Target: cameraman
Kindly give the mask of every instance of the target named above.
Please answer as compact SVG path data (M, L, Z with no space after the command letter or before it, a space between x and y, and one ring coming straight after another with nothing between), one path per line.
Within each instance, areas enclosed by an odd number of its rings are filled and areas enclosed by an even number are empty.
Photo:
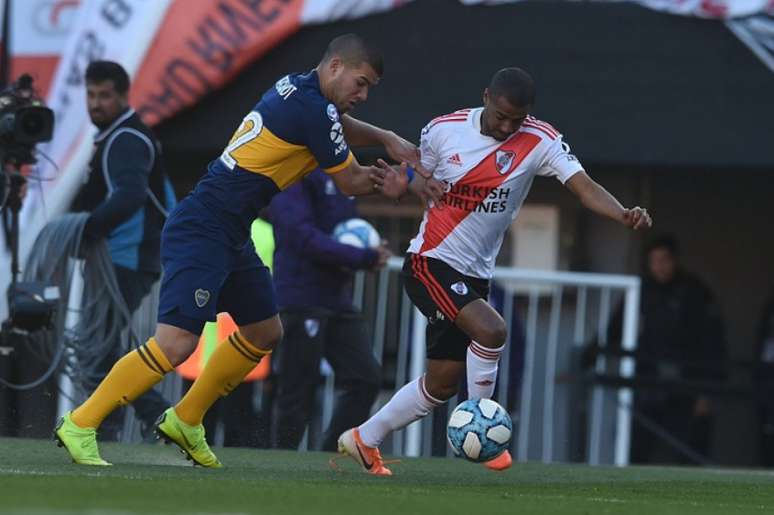
M160 234L168 211L176 202L164 170L158 140L128 104L129 80L128 74L118 63L107 61L94 61L89 64L85 75L88 111L92 122L98 129L88 177L73 202L72 211L85 211L91 213L85 226L82 247L106 238L118 285L130 313L134 312L160 276ZM155 420L170 404L155 390L151 390L134 403L135 412L142 422L144 436L152 428ZM108 439L117 439L123 420L122 413L117 411L102 424L102 435ZM98 383L124 351L119 340L112 345L114 351L98 366Z

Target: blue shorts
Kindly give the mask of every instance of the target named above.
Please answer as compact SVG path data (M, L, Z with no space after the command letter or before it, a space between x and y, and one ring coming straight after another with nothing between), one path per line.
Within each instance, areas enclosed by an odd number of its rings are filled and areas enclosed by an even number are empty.
M159 303L158 322L184 329L200 335L206 321L215 321L217 313L228 312L239 327L270 318L278 313L275 291L270 272L257 255L251 240L239 250L214 237L217 232L217 224L207 215L208 211L193 198L188 197L176 207L167 222L162 233L161 256L163 271Z

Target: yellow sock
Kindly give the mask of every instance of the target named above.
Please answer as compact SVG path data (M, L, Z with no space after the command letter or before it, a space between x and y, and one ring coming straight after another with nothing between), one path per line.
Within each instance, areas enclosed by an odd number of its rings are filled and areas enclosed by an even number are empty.
M166 373L170 372L173 368L152 336L146 344L130 352L117 361L110 371L87 400L72 412L71 419L75 424L83 428L97 428L110 413L120 406L127 405L161 381Z
M251 344L238 332L234 332L227 340L219 344L210 357L201 374L196 380L186 394L174 408L177 415L182 421L189 425L194 426L201 424L205 413L219 397L228 395L260 361L264 356L270 354L272 350L266 350L257 348Z

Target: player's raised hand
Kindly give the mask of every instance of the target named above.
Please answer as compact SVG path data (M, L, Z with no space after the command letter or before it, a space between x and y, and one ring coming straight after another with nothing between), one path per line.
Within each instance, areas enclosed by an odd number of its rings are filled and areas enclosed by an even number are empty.
M394 200L398 200L407 192L409 183L406 162L402 162L397 170L381 159L377 159L377 164L382 176L377 172L372 173L372 181L376 190L380 191L385 196Z
M390 131L384 143L384 146L387 153L392 159L398 162L406 162L416 169L415 165L419 162L420 154L419 150L414 144L407 140Z
M647 229L652 226L652 219L645 208L637 207L625 210L623 216L623 224L635 230L642 228Z

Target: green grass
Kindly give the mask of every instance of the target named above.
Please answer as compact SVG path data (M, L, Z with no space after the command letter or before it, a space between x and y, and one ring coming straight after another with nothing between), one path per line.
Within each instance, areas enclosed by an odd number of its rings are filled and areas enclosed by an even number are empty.
M486 515L498 513L551 515L556 514L755 514L774 513L774 472L642 467L618 468L563 465L518 464L505 473L495 473L476 465L453 459L406 459L392 466L395 475L388 478L368 476L357 471L353 462L342 460L340 472L329 469L329 454L231 449L215 449L226 467L217 471L191 467L172 446L102 444L102 456L116 464L108 468L72 466L65 452L49 441L0 438L0 514L136 514L166 513L211 514L263 513L270 514L311 514L315 513L408 515L422 513Z

